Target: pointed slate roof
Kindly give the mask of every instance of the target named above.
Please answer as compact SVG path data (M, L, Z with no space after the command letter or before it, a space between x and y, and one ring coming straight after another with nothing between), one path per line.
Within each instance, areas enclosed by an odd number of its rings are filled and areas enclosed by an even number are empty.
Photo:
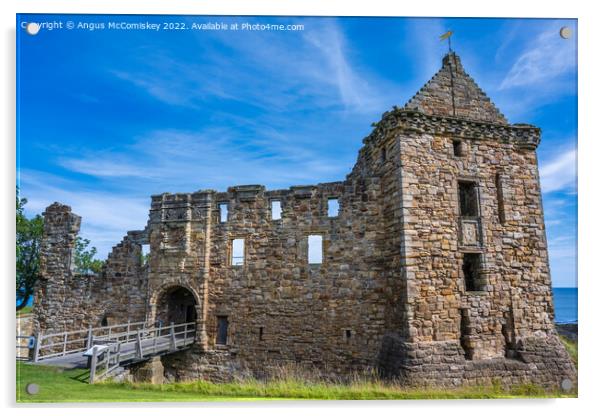
M428 115L449 116L477 121L501 124L509 124L505 117L490 100L485 93L463 69L459 56L452 52L444 56L442 67L418 92L403 108L407 110L416 110Z

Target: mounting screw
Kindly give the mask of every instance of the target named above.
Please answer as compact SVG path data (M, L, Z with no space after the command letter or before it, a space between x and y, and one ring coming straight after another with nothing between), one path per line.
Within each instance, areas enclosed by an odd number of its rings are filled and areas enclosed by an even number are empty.
M34 22L31 22L26 25L26 32L30 35L36 35L38 34L40 30L40 26L39 24Z
M569 27L563 26L560 30L559 35L560 33L561 38L565 39L569 39L572 35L572 31Z
M563 379L561 383L561 387L564 391L568 391L572 389L573 385L572 381L569 379Z
M26 392L30 395L35 395L39 393L39 385L38 385L34 383L30 383L26 385Z

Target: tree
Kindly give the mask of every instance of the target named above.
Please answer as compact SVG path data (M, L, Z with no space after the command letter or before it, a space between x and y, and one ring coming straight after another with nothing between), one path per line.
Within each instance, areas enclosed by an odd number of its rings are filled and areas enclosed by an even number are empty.
M33 294L34 285L39 277L39 267L40 245L43 232L43 217L39 214L29 220L24 213L24 207L27 202L27 198L20 198L19 188L17 186L16 207L16 296L18 303L15 309L19 310L25 307Z
M103 260L93 259L97 252L96 246L88 248L90 240L82 238L78 236L75 245L75 256L74 260L75 264L75 271L78 273L87 275L100 273L104 264Z

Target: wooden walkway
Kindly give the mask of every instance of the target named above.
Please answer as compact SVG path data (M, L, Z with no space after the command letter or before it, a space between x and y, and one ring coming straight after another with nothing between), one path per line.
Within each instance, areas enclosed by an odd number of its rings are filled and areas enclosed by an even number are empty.
M32 360L34 364L52 365L68 368L90 368L89 382L93 383L110 375L119 368L154 357L179 351L190 347L195 341L196 327L195 322L176 324L172 323L168 326L157 325L147 326L145 321L95 328L89 328L85 330L38 335L34 340Z

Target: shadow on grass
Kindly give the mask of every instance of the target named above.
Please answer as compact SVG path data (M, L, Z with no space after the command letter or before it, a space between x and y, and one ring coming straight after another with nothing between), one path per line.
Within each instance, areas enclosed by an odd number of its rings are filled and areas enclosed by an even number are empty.
M90 375L89 369L84 371L78 374L74 374L74 375L69 377L70 379L83 383L88 384Z

